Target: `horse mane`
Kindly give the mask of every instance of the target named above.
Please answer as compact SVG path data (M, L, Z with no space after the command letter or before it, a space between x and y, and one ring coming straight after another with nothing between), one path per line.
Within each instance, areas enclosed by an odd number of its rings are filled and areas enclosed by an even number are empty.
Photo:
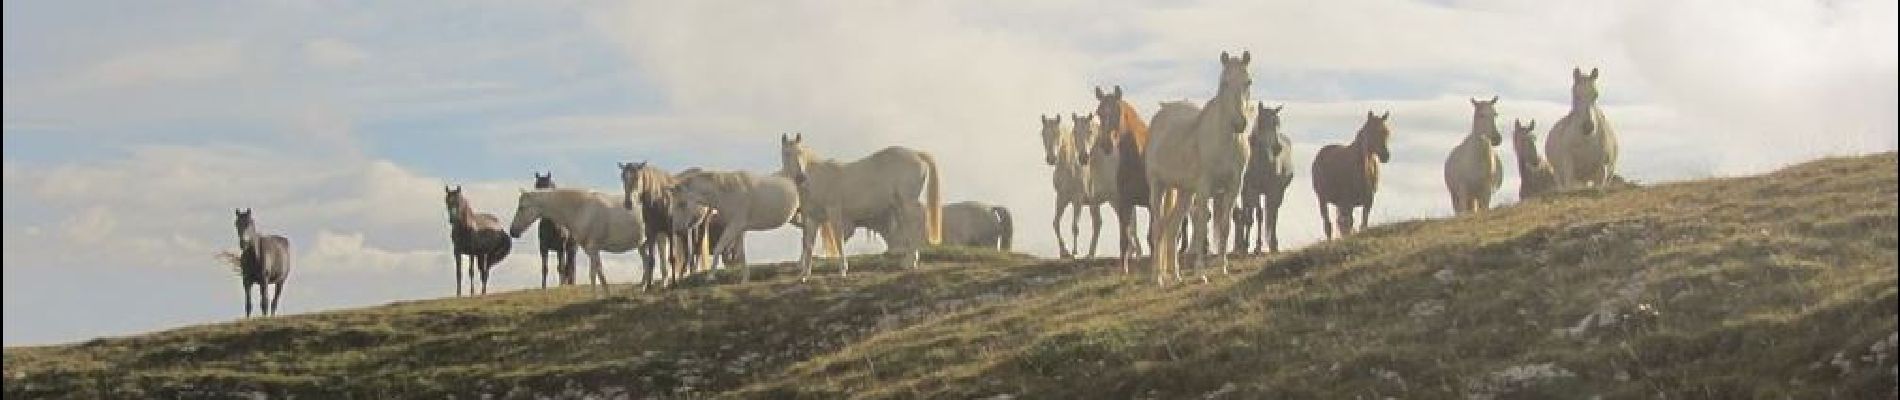
M1146 150L1149 138L1149 127L1131 103L1123 99L1120 103L1123 125L1132 129L1124 135L1132 136L1135 141L1137 150L1144 151Z

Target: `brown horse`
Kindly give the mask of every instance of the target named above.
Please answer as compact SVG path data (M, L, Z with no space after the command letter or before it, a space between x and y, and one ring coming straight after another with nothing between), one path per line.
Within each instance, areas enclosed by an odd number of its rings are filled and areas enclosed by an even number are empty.
M1362 207L1360 228L1364 228L1368 222L1378 183L1379 164L1389 162L1390 154L1387 143L1391 134L1389 123L1390 111L1378 116L1369 111L1365 122L1359 130L1351 144L1343 146L1335 144L1326 145L1317 152L1312 167L1312 180L1327 239L1332 239L1335 225L1327 207L1329 203L1337 206L1340 214L1337 225L1342 237L1353 232L1352 208Z
M1097 160L1092 168L1113 168L1115 193L1109 200L1119 223L1119 263L1125 275L1128 271L1131 260L1140 254L1140 242L1136 240L1135 207L1149 208L1149 189L1147 180L1145 155L1149 134L1148 127L1137 110L1123 98L1123 89L1117 84L1110 93L1098 87L1093 92L1099 104L1094 114L1099 117L1101 130L1089 153Z
M469 271L469 294L475 294L475 274L480 272L481 293L485 294L490 270L510 253L513 242L505 228L496 216L486 213L476 213L465 197L461 187L445 187L445 203L451 227L451 239L456 263L457 295L461 295L462 283L463 255L473 258Z
M1263 251L1279 252L1277 226L1279 210L1285 197L1285 192L1295 178L1291 158L1291 142L1289 137L1281 131L1281 111L1285 105L1270 108L1258 102L1256 117L1248 142L1251 149L1237 212L1233 219L1235 226L1235 252L1244 253L1256 253ZM1258 234L1249 242L1250 231L1258 229Z
M572 241L568 234L561 228L552 223L541 222L539 226L539 251L542 267L542 288L546 288L549 269L547 262L549 252L555 252L558 285L574 285L575 259L578 249L578 245ZM535 173L534 189L552 189L556 187L551 178L551 173L545 174Z

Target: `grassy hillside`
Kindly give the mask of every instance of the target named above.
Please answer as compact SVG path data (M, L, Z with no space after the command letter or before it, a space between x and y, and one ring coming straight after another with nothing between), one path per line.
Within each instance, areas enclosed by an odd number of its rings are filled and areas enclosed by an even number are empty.
M1398 223L1275 256L1237 259L1238 272L1207 282L1158 289L1143 275L1124 277L1103 261L1073 263L963 250L935 250L919 271L897 271L879 257L859 258L853 276L800 283L785 269L759 281L643 293L616 286L614 295L599 300L584 288L526 291L202 326L63 346L5 349L6 397L210 397L272 394L308 397L580 396L802 398L978 397L1063 398L1461 397L1480 398L1694 397L1889 398L1896 396L1896 242L1900 241L1895 154L1819 160L1758 177L1666 184L1601 193L1571 193L1463 218Z

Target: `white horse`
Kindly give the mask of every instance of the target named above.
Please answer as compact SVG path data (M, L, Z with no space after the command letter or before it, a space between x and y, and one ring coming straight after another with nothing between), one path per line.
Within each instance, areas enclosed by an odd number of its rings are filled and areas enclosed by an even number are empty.
M1553 169L1558 188L1563 189L1592 186L1601 189L1610 182L1615 169L1618 148L1614 131L1597 103L1599 92L1596 84L1600 72L1594 68L1586 75L1579 69L1573 68L1572 102L1570 111L1553 125L1547 141L1545 152Z
M1249 152L1248 145L1242 135L1248 124L1246 106L1251 79L1246 69L1250 59L1248 51L1236 58L1222 52L1221 57L1222 70L1216 93L1206 104L1204 109L1165 104L1154 119L1147 156L1147 178L1150 188L1150 203L1155 210L1150 227L1154 252L1153 260L1157 284L1165 284L1164 275L1171 270L1179 281L1179 266L1170 249L1175 249L1180 238L1181 223L1192 210L1194 224L1203 232L1211 219L1203 204L1212 200L1214 217L1223 223L1213 225L1222 272L1227 273L1226 243L1234 203L1240 191ZM1193 248L1206 248L1207 237L1195 234ZM1185 117L1191 110L1193 118Z
M518 199L518 206L509 231L510 236L517 238L536 220L551 221L566 230L572 240L590 257L590 277L601 285L597 287L604 292L607 281L602 270L601 252L626 253L644 244L646 231L644 220L640 212L623 208L622 201L609 195L581 189L538 189L531 191L523 190Z
M1471 103L1474 108L1473 125L1470 131L1460 144L1454 147L1445 162L1444 177L1455 214L1462 214L1490 208L1492 196L1502 184L1502 165L1495 148L1502 144L1502 136L1496 125L1497 112L1494 108L1499 98L1495 96L1489 101L1472 99Z
M907 205L916 203L921 194L927 203L918 217L924 221L907 221L907 217L892 219L900 225L921 227L895 231L902 240L886 240L893 250L907 253L906 268L915 268L918 262L917 243L934 244L941 242L942 206L939 170L932 156L923 152L901 147L887 147L859 160L846 163L822 158L803 145L801 136L781 136L783 172L797 184L804 227L801 261L804 271L801 280L809 277L813 245L822 223L837 234L854 221L872 220L883 214L904 212ZM841 276L848 275L848 258L841 256ZM842 242L831 244L836 249L843 249Z
M1013 218L1008 208L975 201L966 201L944 205L943 245L971 247L1011 251L1013 238ZM890 241L893 235L887 228L896 225L885 217L872 221L862 221L840 232L840 238L847 241L855 232L856 228L866 228ZM921 214L921 205L911 205L904 214L891 214L896 216Z
M1072 129L1064 129L1061 125L1061 116L1051 117L1041 117L1041 134L1045 151L1045 163L1055 167L1052 180L1055 191L1055 211L1052 223L1058 242L1059 256L1065 259L1071 258L1080 251L1079 222L1084 207L1089 207L1094 217L1095 237L1091 241L1089 257L1095 257L1095 240L1099 238L1100 222L1099 201L1090 201L1096 197L1091 189L1090 170L1084 150L1092 132L1089 118L1074 116L1075 124ZM1062 236L1061 222L1065 209L1072 208L1070 238L1075 243L1072 247Z
M800 207L800 200L796 186L788 179L776 176L758 176L742 171L708 171L690 169L675 176L677 182L671 189L675 198L673 216L686 215L690 221L675 220L676 224L683 222L688 226L698 226L715 213L725 222L722 231L708 233L715 236L710 253L724 255L738 246L737 258L727 265L743 268L742 281L749 281L750 269L745 260L742 249L744 232L775 229L786 224Z

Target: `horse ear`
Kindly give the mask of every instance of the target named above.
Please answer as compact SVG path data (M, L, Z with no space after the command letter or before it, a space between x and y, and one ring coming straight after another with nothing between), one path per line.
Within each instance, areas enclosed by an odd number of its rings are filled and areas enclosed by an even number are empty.
M1379 119L1384 120L1389 120L1391 112L1388 110L1379 117Z
M1373 119L1377 118L1377 116L1374 112L1369 110L1367 114L1367 118L1369 119Z
M1106 98L1107 97L1101 87L1095 86L1093 89L1095 97L1098 99Z
M1588 78L1592 79L1596 79L1599 75L1599 71L1598 68L1593 68L1590 73L1589 72Z
M1227 51L1222 51L1220 54L1220 61L1224 64L1231 63L1231 58Z
M1494 95L1494 97L1488 101L1492 104L1494 105L1498 102L1500 98L1498 95Z
M1584 77L1584 75L1581 70L1581 69L1577 67L1573 67L1573 78L1580 78Z
M792 138L793 143L802 143L802 132L798 132L793 134L793 140Z
M1273 108L1273 110L1277 113L1283 110L1283 109L1285 105L1283 103Z
M1239 59L1240 64L1245 64L1249 63L1251 59L1249 50L1243 50L1243 52Z
M1535 119L1531 119L1525 127L1526 130L1530 130L1534 131L1536 126L1536 122Z
M1472 105L1474 106L1478 106L1481 102L1476 98L1470 98L1469 100Z
M1113 95L1118 98L1122 96L1123 94L1123 90L1121 86L1117 85L1115 85Z

